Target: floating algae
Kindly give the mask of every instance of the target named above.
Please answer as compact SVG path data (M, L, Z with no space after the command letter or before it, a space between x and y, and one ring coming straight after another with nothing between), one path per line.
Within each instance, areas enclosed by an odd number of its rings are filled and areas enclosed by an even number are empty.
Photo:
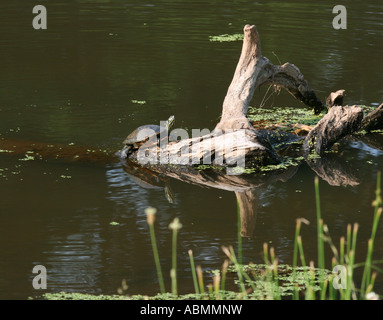
M239 41L243 40L244 37L243 34L221 34L223 35L213 36L209 36L209 40L212 42L228 42Z

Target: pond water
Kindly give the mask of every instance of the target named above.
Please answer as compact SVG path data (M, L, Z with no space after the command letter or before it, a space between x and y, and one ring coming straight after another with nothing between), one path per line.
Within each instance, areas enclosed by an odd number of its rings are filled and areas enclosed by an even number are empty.
M354 1L348 5L347 30L334 30L333 25L333 1L206 1L200 2L155 0L151 2L114 0L76 1L46 2L48 14L48 30L33 30L32 1L1 1L0 13L0 144L12 139L34 141L54 145L78 145L86 148L119 149L124 138L139 125L159 122L174 113L177 128L213 129L219 118L224 98L240 54L241 41L214 42L208 37L224 34L241 34L244 24L255 24L260 34L263 54L276 64L290 61L298 66L311 86L323 101L331 91L346 89L345 103L378 106L383 100L383 5L380 0ZM24 299L47 292L72 292L115 294L123 278L129 284L128 294L153 294L159 291L145 212L148 206L157 208L156 231L159 253L167 287L170 291L169 272L171 265L171 232L168 227L176 216L184 226L179 232L178 251L178 272L180 292L194 291L187 250L192 249L196 263L205 270L220 269L225 257L220 246L232 245L245 262L263 263L262 247L265 242L274 247L281 263L291 263L296 219L302 217L310 221L311 225L303 227L302 235L307 261L316 259L316 223L314 185L315 172L304 162L288 178L265 183L255 191L252 204L256 212L256 220L250 229L240 228L235 192L212 187L206 188L177 180L168 181L174 195L174 203L168 203L163 186L145 186L123 170L121 163L75 163L53 158L35 159L22 154L0 152L0 299ZM341 167L352 173L358 183L352 186L333 186L320 178L322 216L335 242L346 233L347 224L359 222L357 261L363 261L371 229L377 172L383 168L383 136L373 135L376 147L358 140L343 143L339 160ZM266 101L263 107L282 106L308 109L283 91ZM48 276L47 290L34 290L32 285L34 265L45 265ZM383 229L379 225L374 259L383 260ZM261 104L267 88L256 91L252 104L255 108ZM378 275L376 290L383 294L382 275ZM329 259L325 262L330 267L330 249L326 247Z

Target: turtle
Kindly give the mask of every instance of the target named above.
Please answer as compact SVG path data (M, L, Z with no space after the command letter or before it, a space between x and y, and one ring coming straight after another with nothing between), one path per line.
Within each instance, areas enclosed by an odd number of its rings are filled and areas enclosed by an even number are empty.
M171 115L166 122L164 126L156 125L144 125L139 127L129 134L125 140L123 141L124 147L119 153L121 158L127 158L129 154L140 147L154 137L156 137L152 144L146 145L149 147L157 145L161 132L169 130L175 123L175 119L174 115ZM140 132L143 132L145 138L141 139ZM168 135L164 137L164 138L168 138ZM149 136L145 134L148 132Z

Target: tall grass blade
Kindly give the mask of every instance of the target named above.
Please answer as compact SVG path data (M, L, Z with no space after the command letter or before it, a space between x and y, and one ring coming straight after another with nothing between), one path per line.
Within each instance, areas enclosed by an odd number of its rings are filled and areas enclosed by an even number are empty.
M215 299L218 300L220 299L220 295L219 290L220 292L220 286L221 276L218 274L217 274L213 276L213 285L214 289Z
M196 268L198 280L200 291L200 292L203 296L205 293L204 285L203 276L202 268L198 265Z
M160 289L161 293L165 293L165 287L162 273L160 261L158 251L155 234L154 225L156 210L155 208L146 208L145 212L147 216L147 222L149 226L151 242L152 246L153 254L155 262Z
M172 267L171 271L172 289L172 293L177 296L177 243L177 238L178 230L182 228L182 224L180 223L178 218L175 218L172 223L170 223L169 227L172 231L173 236L172 237Z
M190 250L188 251L190 263L192 274L193 282L196 295L200 293L198 285L197 276L196 272L194 259L192 250Z
M318 252L318 267L323 270L325 269L325 264L324 247L323 226L323 221L321 215L320 197L319 186L319 179L316 175L314 185L315 183L315 195L316 203L317 225L317 230Z
M222 267L222 273L221 286L221 290L223 291L225 290L226 282L226 276L229 263L229 262L226 258L225 260Z
M303 248L301 236L298 236L297 243L298 241L298 246L300 255L301 263L303 267L306 267L306 262L305 260Z
M381 172L378 172L377 177L376 194L375 199L373 203L374 207L375 207L374 212L373 222L371 236L368 243L368 248L362 280L361 289L361 296L365 296L367 290L370 286L371 282L372 255L373 251L376 234L378 226L382 211L381 204L382 206L381 189Z

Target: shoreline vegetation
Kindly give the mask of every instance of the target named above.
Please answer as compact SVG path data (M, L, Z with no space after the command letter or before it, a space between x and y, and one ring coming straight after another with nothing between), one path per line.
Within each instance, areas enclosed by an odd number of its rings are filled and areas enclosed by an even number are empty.
M156 208L147 208L146 213L160 292L155 296L139 295L129 295L128 285L124 279L117 295L96 295L80 293L68 293L64 292L48 293L29 299L66 300L214 300L378 300L383 297L373 291L377 275L383 273L383 268L379 267L383 262L373 260L373 253L378 226L383 208L383 204L381 196L381 173L378 171L375 199L372 204L373 208L372 227L365 260L361 262L356 262L355 257L359 224L347 225L346 235L340 237L337 247L330 236L328 225L323 222L320 204L319 180L316 176L314 183L315 188L318 260L315 266L314 261L306 262L303 242L300 232L303 225L309 223L303 218L297 220L294 241L293 261L292 265L282 265L278 263L278 257L274 249L265 242L263 246L264 264L241 264L241 252L235 253L233 247L221 247L227 258L223 263L221 270L203 272L202 267L195 264L192 250L188 250L193 283L195 292L187 294L178 294L177 271L177 236L183 226L177 218L168 226L172 233L172 262L170 292L166 290L158 252L154 226L156 212ZM326 269L325 258L325 250L330 250L333 255L331 262L331 270ZM361 279L355 280L355 269L362 269ZM233 282L229 287L236 287L237 291L227 290L228 279Z

